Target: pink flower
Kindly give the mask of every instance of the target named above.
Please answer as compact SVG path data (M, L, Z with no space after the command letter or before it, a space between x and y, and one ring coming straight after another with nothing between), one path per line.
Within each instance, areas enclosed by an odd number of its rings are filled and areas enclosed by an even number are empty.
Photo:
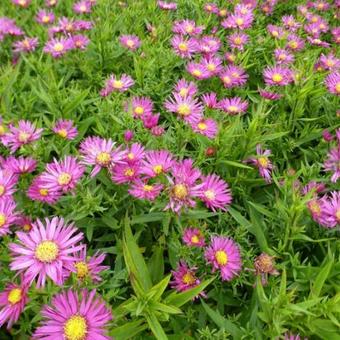
M28 144L39 139L40 139L43 129L39 129L35 128L33 124L28 121L20 120L18 123L18 129L12 125L9 126L10 131L3 136L2 137L2 141L4 145L9 147L12 153L13 153L23 145Z
M44 10L40 10L37 15L36 17L36 21L41 24L46 25L53 23L55 19L54 13L52 12L48 12Z
M289 64L294 62L294 55L290 54L290 53L283 49L279 49L279 48L274 50L274 55L275 59L278 64Z
M120 36L119 40L122 46L127 48L131 50L132 51L134 51L140 47L141 43L138 37L134 35L124 35Z
M176 10L177 8L177 4L174 2L169 2L158 0L157 3L157 4L160 9L167 10Z
M190 124L197 122L202 119L203 111L203 107L199 100L189 97L182 98L180 95L175 93L173 96L164 103L164 107L168 110L167 111L175 113L186 122Z
M139 163L127 164L129 163L123 162L125 163L120 163L110 168L111 176L112 181L117 184L121 184L135 182L139 177L142 173L141 167Z
M163 184L149 184L145 181L140 180L136 180L136 181L132 183L129 190L128 189L129 194L139 199L150 200L148 201L153 201L158 197L160 193L163 188Z
M47 7L52 7L57 5L58 1L59 0L45 0L45 3Z
M15 174L19 174L30 173L34 171L36 167L37 163L37 161L30 157L25 157L21 156L17 158L11 156L7 158L3 167Z
M295 16L289 15L287 16L283 16L282 18L282 22L285 27L286 28L290 31L293 32L297 31L298 28L301 27L301 24L296 21L294 17Z
M198 43L196 39L194 38L184 38L183 36L175 35L171 40L171 45L174 50L175 53L182 58L191 58L198 50Z
M143 122L143 126L148 129L152 129L154 127L158 125L159 117L160 117L160 113L158 113L154 115L151 114L147 115L143 115L141 118Z
M224 87L229 88L237 87L246 84L248 77L248 75L243 68L233 65L229 65L223 69L224 70L220 72L219 76L223 83Z
M135 119L136 118L141 118L144 116L148 116L152 113L153 107L153 103L151 99L147 97L133 97L132 100L132 113Z
M209 92L211 93L206 93L201 96L201 99L205 106L209 108L217 108L218 100L217 101L217 96L215 92Z
M86 0L81 0L73 5L73 9L75 13L82 14L91 13L91 11L92 3L90 1Z
M133 143L129 148L126 153L124 160L126 162L129 164L133 164L140 163L144 157L145 153L145 149L143 145L139 143Z
M53 132L60 136L62 138L66 139L71 140L75 139L78 134L77 128L74 126L74 122L71 120L67 120L59 119L55 124L53 128L52 127Z
M74 44L72 38L56 38L48 41L45 46L43 50L46 53L51 54L52 57L57 58L58 58L64 55L70 50L74 48Z
M286 46L287 48L292 50L293 51L299 51L303 49L305 45L305 43L303 39L298 36L294 34L290 34L287 39L287 44Z
M211 13L216 14L218 13L218 6L214 3L207 3L204 5L204 9L207 13Z
M288 68L277 66L271 67L267 66L264 70L263 72L264 80L267 85L283 86L287 85L293 81L293 76L292 71Z
M0 169L0 200L4 198L11 198L13 194L16 190L15 187L18 181L18 176L14 174L8 166L9 165L5 163L6 168L2 169Z
M181 35L185 35L187 34L191 36L193 36L201 34L204 28L204 26L196 26L196 25L195 21L186 19L180 21L176 21L173 25L172 31L177 34Z
M327 155L328 157L324 163L324 167L325 171L333 173L331 179L332 182L336 183L337 181L340 177L340 144L336 147L331 149Z
M236 28L242 30L249 28L250 28L254 19L253 13L250 11L249 13L245 14L239 13L229 14L229 15L226 19L222 21L221 25L225 28L229 29L232 28Z
M263 89L259 89L259 92L260 96L268 100L278 100L282 98L283 96L284 95L268 91Z
M44 202L48 204L53 204L57 202L60 198L62 194L61 191L56 188L52 189L48 189L44 187L46 182L42 181L41 176L37 176L33 181L29 188L28 187L27 195L31 200L36 201Z
M19 7L26 8L31 4L31 0L12 0L12 3L19 6Z
M10 269L15 271L24 272L26 278L31 284L36 277L37 279L37 287L44 287L48 276L56 285L62 286L64 279L64 270L75 260L70 256L75 253L83 247L77 244L83 239L83 234L71 224L65 224L63 218L55 217L50 220L46 218L44 224L39 220L34 223L32 230L28 233L18 231L16 234L20 244L14 243L8 244L12 254L12 260L10 264Z
M181 97L185 98L186 97L191 97L195 96L198 90L197 85L193 82L188 82L188 81L184 79L180 79L176 84L175 86L174 93L178 93Z
M108 323L112 318L110 310L106 308L105 304L101 298L97 298L95 289L89 293L87 289L82 289L79 293L70 289L55 295L52 299L52 306L44 306L41 313L44 319L41 326L37 328L31 340L47 339L49 338L57 340L61 339L76 340L109 340L113 337L106 336L106 328Z
M218 127L217 122L213 119L209 118L207 119L202 119L198 122L194 122L190 124L194 132L201 134L211 139L215 138L215 135L216 137L218 131Z
M259 144L256 147L257 157L255 158L250 158L248 161L255 165L259 170L260 175L264 178L267 183L271 183L272 179L271 178L271 174L273 167L272 163L271 162L268 157L269 156L271 155L271 150L263 150Z
M204 68L205 66L206 71L209 75L209 77L211 77L218 74L222 69L222 60L220 57L212 56L206 56L208 57L203 57L200 62L201 63Z
M323 68L323 69L332 71L333 69L334 71L340 68L340 59L336 57L333 53L329 53L328 55L322 54L321 55L319 60Z
M193 76L195 78L199 80L206 79L210 77L211 76L210 72L206 69L206 66L201 63L191 62L187 64L186 68L187 72Z
M198 42L198 48L201 53L206 54L212 55L216 54L219 50L221 46L221 42L219 38L215 36L203 36Z
M73 46L75 48L83 51L84 50L85 50L87 46L90 42L90 40L84 35L79 34L77 35L72 36Z
M17 322L28 300L27 293L29 287L28 287L27 283L23 282L19 285L14 283L7 284L3 292L0 293L0 328L7 322L7 328L11 330L13 323Z
M280 39L285 35L285 32L283 28L278 26L272 25L268 25L267 28L268 32L270 33L272 37Z
M127 91L130 87L134 85L134 81L129 75L123 74L120 78L112 74L106 82L105 87L101 90L100 95L104 97L108 96L110 94L115 91L119 92L123 92Z
M142 172L149 177L155 177L168 172L171 170L173 163L173 155L166 150L150 150L145 153L145 158L142 162L143 167L142 168Z
M13 43L13 51L17 53L27 53L35 51L36 48L38 44L38 38L31 38L25 37L23 40L17 41Z
M249 39L248 35L240 32L236 32L228 36L228 42L230 47L233 48L243 51L244 49L244 45L247 44L247 43Z
M226 98L221 100L218 104L218 108L222 109L225 112L231 115L234 115L246 112L246 111L248 107L248 103L246 100L242 102L242 98L238 97L234 97L232 98Z
M204 247L205 245L205 240L204 236L201 231L197 228L186 228L184 231L182 239L185 244L190 247Z
M9 227L16 222L17 215L14 211L16 207L16 205L12 198L7 198L7 197L0 200L0 236L3 236L9 233L10 233L10 231Z
M81 164L87 165L94 166L94 167L91 173L91 177L97 175L102 168L106 168L114 165L122 160L125 156L126 152L121 150L121 148L114 148L115 144L111 139L105 139L95 136L91 136L84 139L80 146L79 152L81 153L82 157Z
M51 163L47 164L44 172L39 176L42 182L42 187L49 190L54 191L61 191L64 193L74 190L77 184L83 175L85 170L84 166L78 163L77 158L70 156L66 156L63 160L59 161L55 160Z
M326 199L325 198L322 202L321 209L320 223L324 226L329 228L333 228L340 224L340 191L336 191L338 192L331 192L331 196Z
M227 183L218 176L214 174L202 178L202 183L195 188L199 191L198 196L205 204L208 208L214 211L217 209L226 210L231 203L232 199L231 192Z
M221 236L215 236L211 238L211 242L210 246L206 248L205 254L205 258L207 262L213 266L213 272L220 269L222 280L225 281L229 281L233 279L241 270L242 264L239 247L232 239Z
M335 72L329 74L326 78L325 80L325 84L329 92L338 96L340 96L340 73L336 71L333 71Z
M195 287L200 284L200 280L196 277L196 268L189 268L185 261L180 261L175 271L171 271L172 274L174 279L170 283L171 287L175 289L179 292L185 291L194 287Z

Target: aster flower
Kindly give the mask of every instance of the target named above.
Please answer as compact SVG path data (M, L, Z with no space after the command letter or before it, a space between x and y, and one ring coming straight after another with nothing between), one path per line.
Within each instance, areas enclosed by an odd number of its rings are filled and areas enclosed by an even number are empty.
M310 23L304 26L304 28L305 32L310 35L314 38L319 38L321 34L321 30L320 29L319 24L315 23Z
M243 102L242 98L238 97L234 97L232 98L226 98L221 100L218 104L218 108L222 109L225 112L231 115L234 115L246 112L246 111L248 107L248 103L245 99Z
M157 4L160 9L167 10L176 10L177 8L177 4L174 2L169 2L158 0L157 3Z
M327 76L325 80L325 84L329 92L338 96L340 96L340 73L336 71L334 71Z
M32 228L32 222L31 218L25 215L21 214L19 214L16 219L15 224L17 226L22 230L26 232L29 232Z
M231 48L234 48L239 50L242 51L244 50L244 45L248 42L249 38L247 34L239 32L236 32L228 36L228 43Z
M45 224L39 220L34 223L32 230L28 233L17 231L17 236L19 243L14 243L8 244L12 254L12 260L10 264L10 269L16 271L24 272L26 280L31 283L37 277L37 287L44 287L48 276L56 285L62 286L64 279L64 271L70 263L75 261L71 256L83 247L77 244L83 239L83 234L72 224L65 224L64 218L55 217L51 220L45 218Z
M58 58L64 55L70 50L74 48L74 46L72 38L56 38L48 41L45 46L43 50L46 54L51 54L52 57L57 58Z
M194 38L186 38L182 36L178 35L175 35L171 40L171 45L174 50L175 53L182 58L191 58L198 50L198 43L196 39Z
M206 79L210 77L210 73L203 64L194 62L191 62L187 64L186 68L187 72L193 76L195 78L199 80Z
M221 46L221 41L218 37L214 36L203 36L198 42L198 48L201 53L212 55L216 54L219 50Z
M171 271L172 274L174 279L170 282L170 286L175 289L179 292L185 291L194 287L195 287L200 284L200 280L196 277L196 268L189 268L185 261L180 261L175 271Z
M328 53L330 54L326 55L322 53L319 59L320 63L322 66L324 70L330 70L330 71L334 70L334 71L340 68L340 59L336 57L333 53Z
M222 72L220 72L219 76L223 83L224 87L229 88L237 87L246 84L248 77L248 75L243 68L233 65L228 65L228 66L224 68Z
M3 236L9 233L10 233L10 231L9 227L16 221L17 215L14 211L16 207L16 205L12 198L5 198L0 200L0 236Z
M197 26L195 22L196 21L185 19L180 21L175 21L173 25L172 31L177 34L181 35L185 35L187 34L193 36L201 34L204 28L204 26Z
M333 42L337 43L335 44L340 44L340 27L333 27L335 28L331 29L331 33Z
M6 285L4 291L0 292L0 328L7 322L7 329L10 329L15 322L17 322L28 300L27 294L28 288L29 288L25 282L23 282L19 285L14 283L10 283Z
M120 78L113 74L112 74L106 82L105 87L101 90L100 95L104 97L108 96L110 94L114 91L120 92L124 92L128 90L130 87L134 85L134 81L129 75L123 74Z
M111 177L112 181L117 184L121 184L135 182L139 177L142 173L141 166L139 162L131 164L124 162L125 163L121 163L117 164L111 168L110 167Z
M290 15L286 16L283 16L282 18L282 22L285 28L286 28L290 31L295 32L300 26L301 28L301 24L295 20L294 16Z
M285 336L284 340L301 340L301 337L298 335L290 333L286 333L284 334ZM307 338L303 338L306 340L307 340Z
M145 157L141 164L143 165L142 170L143 174L149 177L155 177L161 174L169 172L171 170L173 163L173 155L166 150L150 150L145 153Z
M318 46L326 48L330 47L330 44L326 42L321 40L318 38L313 38L308 36L307 38L308 42L312 45Z
M133 143L129 148L126 153L124 160L126 162L129 164L131 164L140 163L140 162L144 157L145 153L145 149L143 145L139 143Z
M155 136L157 136L158 137L163 135L165 131L165 128L162 126L158 126L160 125L156 126L152 128L151 127L151 131L150 129L152 135Z
M211 93L206 93L201 96L201 99L205 106L209 108L217 108L218 100L217 101L217 96L215 92L209 92Z
M158 125L159 117L160 117L160 113L158 113L154 115L153 114L143 115L141 118L143 122L143 126L148 129L152 129L154 127Z
M90 1L86 0L81 0L73 5L73 9L75 13L82 14L92 13L91 12L92 3Z
M10 148L11 152L13 153L23 145L28 144L39 139L43 130L42 128L40 129L35 128L33 124L28 121L20 120L17 128L12 125L9 126L9 132L2 136L2 143Z
M36 169L37 161L30 157L25 157L21 156L17 158L11 156L6 159L4 164L4 168L8 170L14 174L19 174L30 173L34 171Z
M279 273L275 268L274 257L269 255L265 253L261 253L260 255L256 257L254 261L255 273L261 277L261 281L262 285L266 285L268 280L268 275L279 275Z
M329 172L333 172L332 173L331 181L335 184L340 177L340 144L336 147L331 149L328 154L327 157L326 161L324 163L324 167L325 171Z
M131 107L132 105L132 113L135 118L141 118L146 115L146 116L151 114L153 109L153 104L152 100L148 97L133 97Z
M289 64L294 62L294 56L284 49L279 49L279 48L274 50L274 55L275 59L278 64Z
M258 144L256 147L257 158L250 158L248 161L256 166L259 170L260 175L264 178L267 183L271 183L272 179L271 178L271 174L273 167L273 166L269 158L268 158L271 154L271 150L268 149L264 150L262 149L261 145Z
M13 51L16 53L26 53L33 52L36 48L38 44L38 38L31 38L25 37L23 40L17 41L13 43Z
M249 13L243 14L239 12L240 13L229 14L229 15L226 19L222 21L221 25L225 28L229 29L232 28L236 28L242 30L249 28L250 28L254 19L253 13L250 11Z
M187 97L184 98L179 95L175 93L173 96L164 103L165 108L170 112L177 113L182 119L188 123L194 123L198 121L202 118L203 111L203 107L198 99Z
M142 180L136 180L136 181L132 183L129 190L128 189L129 194L136 198L141 199L152 201L153 201L158 197L161 192L163 188L163 184L148 184L146 181Z
M340 224L340 191L336 192L331 192L331 196L326 199L322 200L321 209L322 212L319 220L322 225L328 228L333 228Z
M57 5L58 1L59 0L45 0L45 3L47 7L53 7Z
M216 135L218 131L218 127L217 122L213 119L210 118L206 119L202 118L200 121L191 123L190 125L194 132L201 134L211 139L215 138Z
M181 97L185 98L186 97L192 97L196 94L198 90L197 85L193 82L188 82L188 81L184 79L180 79L176 84L174 89L174 93L178 93Z
M6 133L6 126L3 121L2 117L0 115L0 140L2 143L2 138Z
M214 3L206 3L203 8L204 8L204 11L208 12L206 13L210 13L217 14L218 12L218 6Z
M218 176L214 174L202 178L202 183L195 188L199 191L198 196L205 204L210 210L216 211L216 209L227 210L227 208L231 203L232 199L231 192L227 183Z
M304 196L312 192L313 193L313 197L316 197L318 193L320 193L325 190L325 184L316 182L317 181L312 181L303 187L301 192Z
M12 0L12 3L20 7L25 8L26 8L31 4L31 0Z
M230 52L226 52L224 56L225 60L232 64L234 64L234 63L236 60L236 56L235 54Z
M197 228L186 228L183 233L182 239L186 246L193 247L204 247L205 245L205 240L204 236L201 231Z
M45 319L40 327L37 328L33 335L32 340L46 339L51 338L55 339L84 340L109 340L112 338L106 335L106 327L108 323L112 318L111 313L101 298L96 297L96 290L89 292L85 289L78 293L70 289L55 295L52 299L51 306L44 306L41 313L44 319Z
M87 250L86 245L82 245L84 246L74 255L74 262L70 262L66 263L66 265L69 271L75 273L78 280L83 281L89 279L96 283L102 281L102 279L99 274L106 270L110 268L101 264L105 259L106 254L96 251L94 255L90 256L87 256Z
M44 172L40 176L42 183L43 188L53 191L61 191L64 193L74 190L77 184L83 175L85 170L84 166L78 163L76 158L71 156L67 156L62 160L58 162L55 158L52 163L47 164Z
M272 67L268 66L263 71L264 80L267 86L268 85L283 86L287 85L293 81L293 76L292 71L288 68L280 66L276 66Z
M220 269L222 280L225 281L230 281L241 271L242 265L239 247L232 239L221 236L216 236L211 238L211 243L206 249L205 254L205 258L207 262L213 266L213 272Z
M6 168L8 169L0 169L0 200L4 198L10 198L16 190L15 187L18 181L18 176L14 174L11 170L12 169Z
M283 96L284 95L268 91L263 89L259 89L259 92L260 96L268 100L278 100L282 98Z
M222 17L226 17L228 13L228 10L224 8L220 8L218 12L218 16L224 18Z
M294 34L290 34L287 38L287 43L286 48L287 48L293 51L299 51L303 49L305 45L305 43L303 39L298 36Z
M46 25L53 23L55 19L54 13L53 12L49 12L44 10L40 10L37 15L36 17L36 21L41 24Z
M221 70L222 72L222 60L220 57L216 56L206 56L208 57L203 57L200 62L202 66L206 68L207 73L209 73L209 77L211 77L218 74Z
M141 43L138 37L134 35L124 35L120 36L119 40L122 46L127 48L131 50L132 51L134 51L140 47Z
M325 199L326 198L316 199L318 198L314 198L307 202L307 207L311 214L314 221L321 224L320 219L321 221L323 206L323 202Z
M85 50L87 46L90 42L90 41L85 35L77 34L79 35L75 35L70 39L72 39L74 48L81 50Z
M78 134L77 128L74 126L74 122L71 120L67 120L59 119L55 124L53 128L52 127L52 131L63 139L72 140L76 138Z
M45 183L41 178L41 176L37 176L33 181L27 191L27 195L31 200L43 202L49 204L53 204L57 202L60 198L62 194L60 190L56 189L49 189L45 188Z
M83 142L81 143L79 151L82 156L81 164L87 165L94 166L94 167L91 173L91 178L98 174L101 168L106 168L114 165L122 160L125 156L126 152L121 150L121 147L114 149L115 143L110 139L105 139L95 136L92 136L85 138Z
M272 37L280 39L284 37L285 33L284 29L282 27L273 25L269 25L267 26L267 30L271 35Z

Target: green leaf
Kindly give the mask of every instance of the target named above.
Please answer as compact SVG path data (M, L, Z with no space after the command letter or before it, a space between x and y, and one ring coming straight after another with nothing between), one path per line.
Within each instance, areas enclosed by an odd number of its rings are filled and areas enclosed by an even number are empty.
M168 339L160 323L157 318L153 313L150 313L145 316L149 326L155 337L159 340L166 340Z
M162 279L164 272L164 263L163 248L160 246L156 246L154 250L153 254L150 259L148 265L149 270L151 275L152 281L154 284L158 282Z
M161 281L150 289L150 290L147 294L148 297L153 299L154 301L158 301L167 287L169 283L171 276L171 274L169 274Z
M315 296L313 297L318 297L320 294L324 284L330 273L333 265L333 260L327 257L328 260L323 267L319 272L312 286L310 294L310 297Z
M117 340L121 340L130 339L134 337L146 329L147 329L147 325L145 323L144 325L144 320L140 319L140 320L129 322L123 325L113 329L109 334Z
M225 164L235 167L246 169L252 169L251 167L246 165L242 163L237 162L228 160L221 160L221 161L217 163L220 164Z

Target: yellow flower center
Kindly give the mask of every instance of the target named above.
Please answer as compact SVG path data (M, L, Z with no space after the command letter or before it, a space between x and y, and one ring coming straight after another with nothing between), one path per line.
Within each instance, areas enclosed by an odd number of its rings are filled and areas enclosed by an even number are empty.
M237 18L236 20L236 24L240 26L241 25L243 25L244 21L242 18Z
M202 72L198 69L194 69L192 72L193 75L197 77L201 76L202 74Z
M87 330L87 323L85 318L79 315L73 315L72 317L67 320L64 326L64 335L66 339L67 340L83 340L86 338Z
M311 18L311 22L315 23L316 22L318 21L318 18L314 16Z
M135 45L134 41L130 39L129 38L126 42L126 45L131 48L133 48Z
M190 114L191 112L190 106L187 104L180 104L178 107L178 113L181 115L186 116Z
M338 209L335 214L335 215L337 219L339 223L340 221L340 209Z
M45 197L46 196L47 196L49 192L48 193L48 189L42 188L43 189L39 189L39 191L40 195Z
M25 143L27 142L30 136L30 134L25 132L21 131L19 134L18 138L20 142Z
M105 166L108 165L111 160L111 155L109 153L105 152L100 152L96 157L96 162L101 165Z
M53 50L56 52L60 52L64 50L64 45L61 43L60 42L56 43L53 47Z
M136 113L134 114L140 115L144 113L144 108L141 106L137 106L134 111Z
M309 206L311 211L318 216L320 215L321 211L321 209L319 203L315 200L311 202L310 202Z
M279 57L279 60L285 60L286 59L286 55L285 54L281 54L277 57Z
M272 36L277 37L279 34L279 32L275 30L271 32Z
M183 283L189 285L193 285L196 281L195 277L189 272L187 272L187 273L183 275L182 280Z
M216 65L212 63L210 63L207 65L207 69L210 71L215 71L216 69Z
M135 156L131 151L130 154L129 152L127 156L129 160L133 160L135 157Z
M67 137L68 133L66 129L59 129L61 130L57 130L59 131L57 132L60 137L65 138Z
M120 80L114 80L113 85L114 88L121 89L123 86L123 82Z
M5 127L4 126L0 124L0 136L4 135L5 133Z
M154 173L158 175L162 173L163 171L163 166L159 164L160 165L156 165L153 167L153 171L156 172Z
M88 9L87 8L85 5L81 5L80 7L80 11L83 12L84 12Z
M179 50L184 52L188 51L188 47L186 43L183 42L178 45Z
M327 59L326 64L328 67L333 67L335 64L336 63L332 60L328 60Z
M292 49L296 49L298 47L298 43L295 41L291 41L290 40L289 45Z
M188 195L188 191L185 185L183 184L178 184L173 187L173 193L176 198L181 199L185 199Z
M219 15L221 16L225 16L227 14L227 10L226 9L222 9L219 11Z
M335 89L337 93L340 93L340 82L338 82L335 87Z
M222 80L223 80L224 83L229 84L231 83L231 78L228 76L224 76Z
M258 159L258 163L259 163L261 167L265 168L267 167L269 162L267 158L265 157L261 157Z
M36 247L35 252L35 257L40 261L44 263L51 263L56 260L57 257L59 253L59 249L57 244L55 242L51 241L43 241Z
M143 190L149 192L153 190L153 186L151 185L144 185L143 188Z
M44 23L48 23L50 20L49 16L45 15L42 17L42 22Z
M201 122L197 124L198 128L198 129L203 131L207 129L207 124L203 122Z
M182 88L179 92L180 96L182 97L186 97L188 94L189 90L186 88Z
M229 105L231 106L227 106L229 107L227 108L229 112L238 112L238 107L233 105Z
M5 187L2 185L0 185L0 196L2 196L5 192Z
M26 5L26 0L19 0L19 5L24 6Z
M2 213L0 213L0 228L5 225L6 221L6 215Z
M26 231L30 231L32 228L33 227L29 224L25 224L23 227L23 230Z
M198 235L193 235L191 238L191 242L195 244L199 243L199 239Z
M276 73L272 75L272 80L277 83L282 81L283 78L281 74L277 73Z
M218 264L222 266L226 265L228 261L228 257L225 251L221 250L220 250L215 253L215 258Z
M240 37L236 37L234 40L234 42L236 45L240 45L242 42L241 38Z
M194 26L190 24L189 23L186 27L186 32L188 33L192 33L194 30Z
M124 171L125 176L132 177L134 174L135 173L133 169L129 168Z
M89 271L88 265L84 262L80 261L75 264L77 278L79 279L83 279L88 275Z
M205 197L210 200L211 200L215 199L215 195L216 196L214 191L212 190L208 190L204 192Z
M22 297L22 290L19 288L15 288L11 290L8 295L8 302L12 304L13 305L21 301Z
M72 176L68 173L64 172L59 175L58 180L57 180L59 185L68 185L70 182L72 178Z

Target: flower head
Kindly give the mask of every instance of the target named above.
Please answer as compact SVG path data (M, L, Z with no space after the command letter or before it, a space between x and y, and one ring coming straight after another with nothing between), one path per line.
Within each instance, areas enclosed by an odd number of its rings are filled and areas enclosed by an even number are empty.
M220 73L219 76L221 80L223 83L224 87L228 88L239 87L237 86L242 86L247 82L248 76L244 69L238 66L233 65L229 65L223 69Z
M56 188L52 189L48 189L45 187L45 183L41 178L41 176L37 176L33 181L29 188L28 187L27 195L31 200L36 201L44 202L48 204L53 204L57 202L60 198L62 194L61 191Z
M184 20L178 21L175 22L172 29L173 32L180 35L188 35L193 36L201 34L204 28L203 26L197 26L195 22L196 21L185 19Z
M141 164L143 164L142 169L143 174L149 177L155 177L166 173L170 171L174 162L172 154L166 150L150 150L145 153L145 157Z
M10 198L5 198L0 200L0 236L2 236L9 233L10 231L9 227L16 222L17 215L14 211L16 207L16 205L14 201Z
M13 43L13 51L17 53L26 53L33 52L36 48L38 44L38 38L30 38L26 37L22 40L16 41L17 42Z
M226 98L221 100L218 104L218 108L222 109L225 112L231 115L234 115L246 112L246 111L248 107L248 103L245 99L243 102L242 98L238 97L234 97L232 98Z
M324 167L325 171L331 172L333 173L331 179L332 182L336 183L337 181L340 177L340 142L337 147L331 149L328 154L328 158L326 160L324 164Z
M150 201L154 201L159 195L160 194L162 189L163 189L163 185L158 183L150 184L145 180L143 180L137 179L135 182L131 183L130 189L128 190L129 194L139 199L149 200Z
M185 261L180 261L175 271L171 271L174 279L170 283L171 287L176 289L179 292L187 290L196 286L200 284L200 280L196 277L196 268L189 268Z
M43 50L46 54L51 54L52 57L57 58L58 58L64 55L70 50L74 48L74 44L72 38L53 38L47 42Z
M193 82L188 82L188 81L184 79L180 79L176 84L174 89L174 93L176 93L180 95L180 96L184 98L187 97L191 97L195 96L198 90L198 89L195 83Z
M186 228L183 233L182 239L185 244L190 247L204 247L205 245L205 240L204 236L201 231L197 228Z
M263 74L266 85L284 86L287 85L293 81L293 75L291 70L287 68L281 66L277 66L271 67L268 66L264 69Z
M106 80L105 87L100 91L101 96L105 97L115 91L120 92L124 92L134 85L134 81L129 75L123 74L120 78L113 74L108 78L110 79Z
M3 169L0 169L0 199L7 198L11 198L13 194L16 190L15 187L17 183L18 179L18 176L14 174L8 166L8 162L7 165L6 164L2 165L7 167Z
M74 126L74 122L71 120L65 120L61 119L57 121L52 129L54 133L55 133L59 136L64 139L73 140L78 134L77 128Z
M215 138L215 135L216 137L218 131L218 127L217 123L214 119L208 118L206 119L202 119L198 122L194 122L190 124L194 132L205 136L211 139Z
M175 53L182 58L191 58L198 50L198 43L196 39L194 38L183 38L185 37L179 35L175 35L171 40L171 45L174 50Z
M271 150L267 149L268 150L263 150L260 144L256 146L257 157L253 158L250 158L248 161L255 165L259 170L260 175L264 178L267 183L271 183L272 179L271 178L271 171L272 173L273 166L269 158L267 157L271 155Z
M340 72L334 71L327 76L325 80L325 84L329 92L338 96L340 96Z
M121 36L120 36L119 40L122 46L131 50L132 51L134 51L140 47L141 43L138 37L134 35L123 35Z
M34 171L36 167L37 163L37 161L30 157L25 157L21 156L17 158L13 156L9 156L5 161L4 165L3 165L5 169L7 169L13 173L18 175L19 174L30 173Z
M49 12L44 10L40 10L37 15L36 17L36 21L39 23L43 25L47 25L53 23L55 19L54 13L53 12Z

